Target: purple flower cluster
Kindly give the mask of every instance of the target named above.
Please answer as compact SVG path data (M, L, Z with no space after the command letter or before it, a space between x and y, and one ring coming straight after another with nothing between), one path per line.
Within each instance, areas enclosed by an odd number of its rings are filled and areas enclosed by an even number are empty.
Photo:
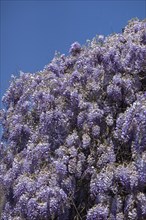
M0 111L0 122L3 127L3 133L0 145L0 215L2 220L82 220L146 220L146 214L146 31L146 20L131 19L122 34L114 34L107 37L100 35L88 42L85 46L81 46L78 42L72 43L69 56L56 54L53 60L41 71L34 74L21 72L20 77L12 77L10 86L3 98L4 109Z

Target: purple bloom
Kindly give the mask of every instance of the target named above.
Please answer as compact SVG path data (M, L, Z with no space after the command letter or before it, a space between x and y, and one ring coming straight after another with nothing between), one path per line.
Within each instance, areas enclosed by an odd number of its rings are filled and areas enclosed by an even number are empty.
M107 93L109 97L113 100L117 102L122 100L122 95L121 88L119 86L113 85L112 84L108 86L107 89Z
M89 210L87 214L87 220L91 220L102 219L106 220L108 216L108 208L101 205L97 205L92 208L90 209Z
M84 149L85 147L85 149L89 147L90 145L91 139L89 135L85 134L83 134L82 139L82 145Z
M100 127L97 125L96 125L92 127L92 133L93 137L97 137L98 138L100 134Z
M71 47L69 52L74 56L78 54L78 52L79 54L81 50L81 46L78 42L74 42L71 46Z
M112 184L113 176L113 172L107 172L109 171L104 172L104 170L102 171L98 174L97 174L96 178L91 179L91 185L90 183L91 192L93 195L97 195L99 193L103 193L107 192L110 188ZM94 175L93 176L94 178Z
M38 213L39 215L38 210L38 204L35 198L31 198L31 200L30 198L27 204L27 215L29 219L33 220L38 218Z
M99 35L98 38L98 42L103 43L104 41L104 36L103 35Z
M70 147L77 144L79 140L79 138L75 130L72 134L67 137L66 142L68 147Z
M57 173L63 176L67 173L67 168L65 164L60 161L54 161L54 163L56 170Z
M78 42L72 43L68 56L56 53L52 61L41 71L34 74L21 72L19 77L12 77L10 86L3 98L4 110L0 110L0 124L3 128L0 146L0 216L1 220L23 220L54 219L67 220L72 219L103 220L146 219L146 199L145 195L146 177L146 92L145 73L146 59L145 38L145 28L146 22L136 19L132 19L121 34L113 34L105 38L99 35L82 47Z

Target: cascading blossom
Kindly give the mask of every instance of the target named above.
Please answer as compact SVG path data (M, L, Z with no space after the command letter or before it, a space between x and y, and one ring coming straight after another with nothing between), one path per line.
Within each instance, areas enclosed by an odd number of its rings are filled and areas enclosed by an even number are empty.
M34 74L21 72L18 78L13 76L9 87L2 100L5 108L0 111L0 122L3 127L3 132L0 145L0 219L5 220L119 220L125 219L130 220L146 220L146 214L146 20L131 19L121 34L114 34L107 37L99 35L82 47L77 41L71 45L68 56L56 54L53 60L41 71Z

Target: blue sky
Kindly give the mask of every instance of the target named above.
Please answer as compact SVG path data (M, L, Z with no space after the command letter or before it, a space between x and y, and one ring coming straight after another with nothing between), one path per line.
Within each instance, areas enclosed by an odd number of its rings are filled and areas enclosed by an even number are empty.
M0 100L8 87L11 74L18 75L20 70L24 72L35 72L43 69L44 66L50 62L54 55L55 51L67 54L71 44L75 41L84 44L87 39L92 39L97 34L109 35L114 32L121 32L121 30L127 23L127 21L134 17L142 19L146 18L146 0L113 0L79 1L62 1L43 1L27 0L23 1L5 0L0 0L1 4L1 24L0 67L0 75L1 79L0 84Z

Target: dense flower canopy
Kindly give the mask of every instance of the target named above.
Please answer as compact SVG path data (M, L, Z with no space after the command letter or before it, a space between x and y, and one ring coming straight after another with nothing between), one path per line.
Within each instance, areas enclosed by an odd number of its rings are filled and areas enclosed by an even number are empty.
M104 220L142 220L146 219L146 21L141 21L137 19L132 19L120 34L113 34L107 37L99 35L82 47L77 41L71 45L68 56L56 54L53 60L41 71L34 74L21 72L18 78L13 76L9 88L3 98L4 109L1 110L0 119L3 129L3 134L0 146L0 210L2 220Z

